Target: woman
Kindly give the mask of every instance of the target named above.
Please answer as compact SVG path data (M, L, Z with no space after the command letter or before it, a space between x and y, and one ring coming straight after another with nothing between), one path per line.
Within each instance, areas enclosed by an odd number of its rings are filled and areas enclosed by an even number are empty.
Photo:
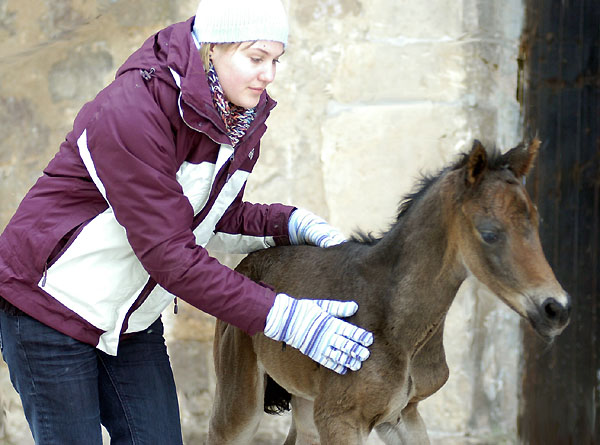
M259 332L295 347L322 365L340 373L361 368L373 335L337 318L352 315L357 309L355 302L297 300L254 282L211 259L204 246L242 253L277 245L309 243L324 247L344 241L340 233L310 212L279 204L268 205L250 204L242 200L246 180L257 160L266 120L275 103L264 90L274 80L277 62L287 43L287 20L280 0L201 0L195 18L168 27L147 40L120 68L114 81L80 111L59 151L24 199L0 238L0 334L3 356L8 365L12 383L19 394L36 443L101 444L100 423L105 425L114 443L182 443L177 398L159 313L179 298L252 334Z

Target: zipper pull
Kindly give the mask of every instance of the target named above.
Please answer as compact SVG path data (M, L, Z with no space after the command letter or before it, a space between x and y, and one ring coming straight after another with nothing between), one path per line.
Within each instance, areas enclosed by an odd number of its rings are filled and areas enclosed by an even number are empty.
M174 300L174 309L173 307L174 314L178 314L178 304L177 297L175 297Z
M46 283L47 277L47 261L44 266L43 279L42 277L41 287L44 287Z

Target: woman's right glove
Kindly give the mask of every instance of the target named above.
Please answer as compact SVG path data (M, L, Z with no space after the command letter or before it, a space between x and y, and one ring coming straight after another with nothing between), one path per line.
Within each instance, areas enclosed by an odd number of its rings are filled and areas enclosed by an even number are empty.
M291 214L288 223L288 231L291 245L310 244L323 248L336 245L345 242L346 239L342 232L328 224L324 219L302 208L297 208Z
M322 365L340 374L345 374L348 369L357 371L370 354L368 348L373 342L373 334L361 328L337 318L351 316L357 311L358 305L352 301L294 299L285 294L278 294L267 318L264 334L268 337L277 341L282 341L300 351Z

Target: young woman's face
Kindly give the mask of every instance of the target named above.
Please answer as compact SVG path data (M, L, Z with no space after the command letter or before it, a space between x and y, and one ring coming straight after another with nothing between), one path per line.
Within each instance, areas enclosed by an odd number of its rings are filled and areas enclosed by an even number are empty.
M211 50L211 58L226 99L234 104L244 108L252 108L256 106L262 93L269 84L274 80L276 72L276 65L284 50L283 44L279 42L267 41L258 41L254 42L245 42L237 47L229 48L216 44Z

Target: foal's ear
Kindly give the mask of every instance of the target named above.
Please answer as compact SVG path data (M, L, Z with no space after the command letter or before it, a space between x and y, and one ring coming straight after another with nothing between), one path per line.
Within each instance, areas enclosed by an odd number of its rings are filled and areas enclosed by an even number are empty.
M536 136L526 148L524 144L520 144L516 147L510 150L503 156L507 161L509 169L514 173L517 178L520 178L526 176L533 166L539 150L540 145L540 141Z
M472 147L471 151L468 156L466 167L466 174L465 178L467 185L473 185L477 183L487 168L487 152L479 140L475 140Z

